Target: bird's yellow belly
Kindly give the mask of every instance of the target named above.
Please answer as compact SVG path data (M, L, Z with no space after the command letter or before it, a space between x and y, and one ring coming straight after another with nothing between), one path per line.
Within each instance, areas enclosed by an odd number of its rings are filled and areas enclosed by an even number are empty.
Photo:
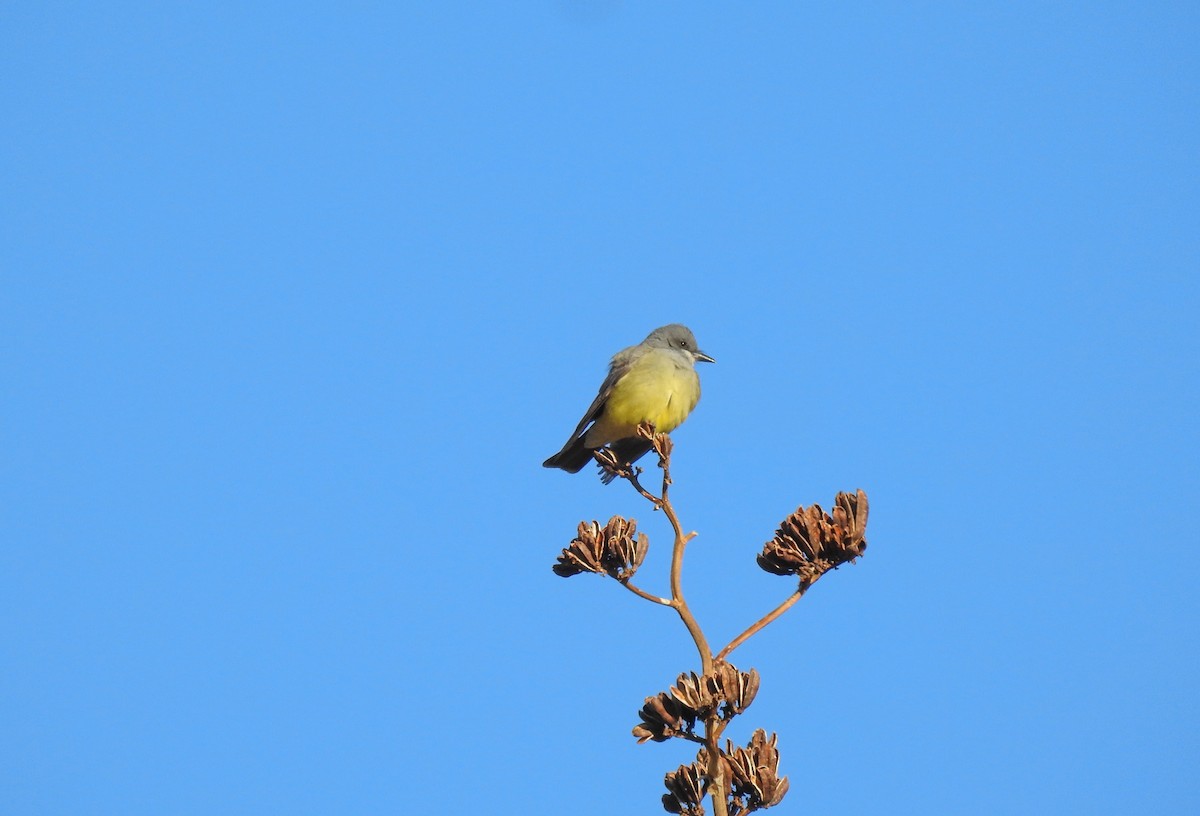
M585 442L590 448L633 436L638 425L645 422L651 422L659 432L669 433L682 423L697 404L700 394L699 378L693 369L678 366L669 361L663 364L639 365L630 370L614 387L606 403L603 413L586 435Z

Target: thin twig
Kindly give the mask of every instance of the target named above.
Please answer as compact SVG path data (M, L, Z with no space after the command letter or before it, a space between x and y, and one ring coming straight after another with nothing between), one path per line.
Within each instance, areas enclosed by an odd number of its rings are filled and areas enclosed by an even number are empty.
M723 660L739 646L782 615L801 598L812 584L807 582L802 582L797 590L782 603L735 638L715 656L717 661Z
M692 637L701 659L702 673L711 673L713 663L711 648L684 597L682 587L682 570L684 553L687 543L694 537L694 533L684 534L672 505L665 495L660 506L670 522L675 533L670 576L672 604Z
M640 468L634 468L626 477L627 479L640 494L654 505L656 509L660 509L664 499L654 495L644 488L637 477L641 470Z
M640 597L660 605L669 606L673 606L671 600L654 595L641 589L627 580L618 581L629 590Z

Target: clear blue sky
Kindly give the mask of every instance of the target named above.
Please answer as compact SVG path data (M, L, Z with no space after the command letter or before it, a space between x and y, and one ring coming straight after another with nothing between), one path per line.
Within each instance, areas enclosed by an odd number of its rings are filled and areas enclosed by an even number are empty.
M527 3L317 4L8 3L0 14L0 360L4 393L0 408L0 796L11 815L657 813L663 772L692 757L686 744L636 745L629 734L641 702L697 663L679 620L598 578L556 579L549 567L579 520L632 514L653 537L643 584L665 593L666 525L626 486L542 469L595 393L609 355L665 322L686 321L718 364L703 369L704 399L676 436L676 501L685 526L696 531L684 584L709 637L721 644L791 591L792 582L759 572L752 557L787 512L861 486L873 501L867 557L822 581L798 607L735 655L764 676L758 701L730 732L743 742L755 726L777 731L792 791L779 814L1193 814L1200 811L1200 558L1197 400L1200 396L1200 13L1194 3L654 3L542 0Z

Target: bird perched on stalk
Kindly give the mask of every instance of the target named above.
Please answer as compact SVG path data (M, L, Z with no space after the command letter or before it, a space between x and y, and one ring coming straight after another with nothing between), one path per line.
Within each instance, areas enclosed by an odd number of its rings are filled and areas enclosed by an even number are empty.
M651 423L657 432L670 433L686 419L700 398L700 384L695 362L716 362L713 358L699 350L693 332L681 324L670 324L654 330L640 343L618 352L611 360L608 374L593 401L561 450L546 460L542 465L575 473L591 460L593 451L608 446L621 466L627 466L652 449L649 441L636 435L638 424Z

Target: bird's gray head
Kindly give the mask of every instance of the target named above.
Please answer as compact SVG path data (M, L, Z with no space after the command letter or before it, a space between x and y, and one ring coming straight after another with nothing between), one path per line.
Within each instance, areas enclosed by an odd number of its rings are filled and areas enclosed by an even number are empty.
M684 352L691 355L695 361L706 362L716 362L713 358L700 351L696 340L691 330L681 324L669 324L653 331L643 342L647 345L659 348L667 348Z

